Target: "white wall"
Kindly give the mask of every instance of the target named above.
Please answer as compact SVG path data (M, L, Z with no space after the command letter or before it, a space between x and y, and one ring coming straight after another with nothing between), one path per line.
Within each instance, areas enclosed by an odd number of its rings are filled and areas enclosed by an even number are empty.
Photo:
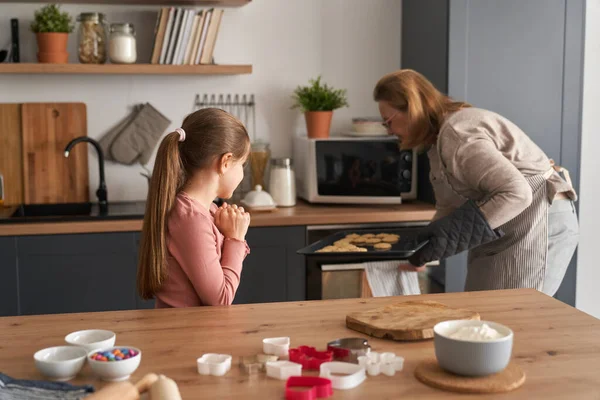
M401 0L370 0L367 5L363 0L255 0L249 5L239 8L226 8L215 52L216 63L225 64L253 64L254 74L237 76L114 76L38 75L32 76L0 75L0 102L39 102L62 101L83 102L87 104L89 137L99 138L112 126L130 112L132 105L148 101L172 120L171 130L179 126L184 116L192 111L193 101L196 93L255 93L257 101L257 137L270 141L274 156L291 156L291 137L294 132L305 130L303 117L295 110L290 110L292 91L298 86L321 73L326 83L347 89L350 107L335 112L332 130L338 131L350 128L350 117L377 115L377 108L371 97L373 87L380 76L398 68L400 64ZM143 6L63 5L63 9L75 16L82 12L91 11L104 12L111 22L133 22L138 32L138 61L149 59L157 8ZM106 168L109 201L145 199L146 180L139 175L141 166L125 166L109 163ZM20 19L21 62L35 62L36 39L28 29L34 11L43 4L0 4L0 32L10 32L9 19L15 17ZM90 150L89 166L91 199L97 185L97 159ZM76 62L76 33L70 36L69 47L71 62ZM0 36L0 43L9 40L9 36Z
M600 319L600 295L598 291L598 284L600 280L600 265L598 265L598 228L600 224L600 210L596 204L600 196L600 178L598 174L600 170L600 159L597 152L600 147L600 27L597 22L600 18L600 1L586 1L586 9L583 87L581 156L580 199L579 209L580 215L580 242L578 250L577 283L576 304L579 309Z

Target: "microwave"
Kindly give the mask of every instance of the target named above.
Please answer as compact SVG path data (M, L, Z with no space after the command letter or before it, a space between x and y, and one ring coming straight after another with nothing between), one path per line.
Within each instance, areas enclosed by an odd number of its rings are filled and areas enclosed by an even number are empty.
M417 154L414 150L400 151L397 138L393 137L332 137L325 139L311 139L305 136L295 136L293 143L293 155L295 166L297 196L311 203L363 204L399 204L404 200L412 200L417 198Z

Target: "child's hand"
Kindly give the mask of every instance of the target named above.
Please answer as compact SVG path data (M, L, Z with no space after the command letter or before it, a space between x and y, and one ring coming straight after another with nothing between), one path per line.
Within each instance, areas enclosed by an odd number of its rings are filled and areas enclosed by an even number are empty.
M227 238L236 239L244 242L250 221L250 213L245 212L243 208L240 208L236 205L227 205L218 209L215 213L215 224L222 234Z

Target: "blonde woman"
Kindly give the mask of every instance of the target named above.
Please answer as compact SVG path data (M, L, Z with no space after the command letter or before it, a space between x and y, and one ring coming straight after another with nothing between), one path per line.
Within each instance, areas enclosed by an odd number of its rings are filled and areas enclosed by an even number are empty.
M469 249L468 270L465 291L517 288L534 288L552 296L559 288L578 242L578 222L573 203L576 199L576 194L567 177L563 179L550 159L519 127L501 115L454 100L438 91L423 75L411 70L399 70L380 79L374 90L374 97L389 133L398 136L402 149L420 149L427 153L431 166L430 179L436 199L436 212L433 222L421 233L421 239L429 239L429 243L409 260L415 266L408 270L419 271L426 262L445 258Z

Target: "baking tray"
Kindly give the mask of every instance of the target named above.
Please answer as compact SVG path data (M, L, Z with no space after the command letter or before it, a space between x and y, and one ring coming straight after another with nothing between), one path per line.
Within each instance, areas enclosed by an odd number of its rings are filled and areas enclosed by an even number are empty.
M332 262L336 263L347 262L361 262L391 260L403 260L407 259L428 243L429 240L417 241L417 231L409 231L405 228L401 229L383 229L360 229L339 231L297 251L298 254L325 262ZM326 246L333 245L337 241L343 239L350 234L357 234L362 235L371 233L376 234L386 233L399 235L400 239L397 243L393 243L391 249L387 250L376 250L373 246L361 245L356 246L367 248L368 252L330 252L318 253L317 251Z

